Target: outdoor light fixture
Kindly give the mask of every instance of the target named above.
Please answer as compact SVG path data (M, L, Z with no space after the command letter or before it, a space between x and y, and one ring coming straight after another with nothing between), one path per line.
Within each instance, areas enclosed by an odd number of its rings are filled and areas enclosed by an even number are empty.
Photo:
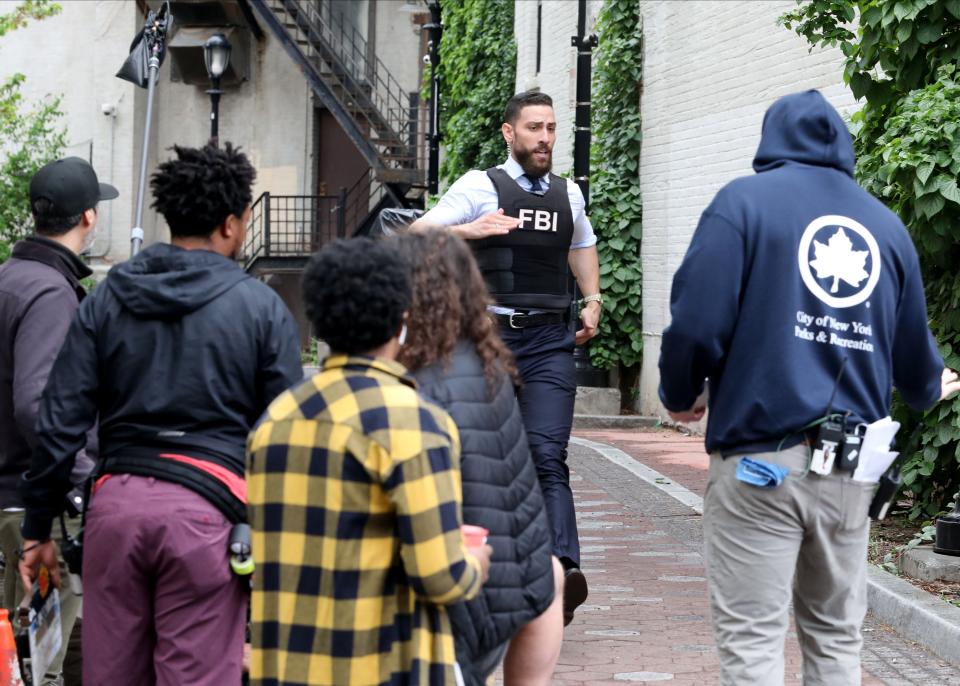
M204 59L206 68L213 87L207 91L211 98L211 140L214 145L218 145L219 100L222 93L220 89L220 81L229 64L231 49L231 44L222 33L216 33L209 37L204 45Z

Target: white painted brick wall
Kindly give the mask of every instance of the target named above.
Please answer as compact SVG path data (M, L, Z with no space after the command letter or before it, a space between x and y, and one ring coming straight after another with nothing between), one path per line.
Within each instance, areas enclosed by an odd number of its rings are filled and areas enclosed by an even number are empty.
M537 88L553 97L558 133L553 157L554 172L560 174L572 170L574 135L577 51L569 41L577 33L578 3L570 0L517 0L515 7L515 36L517 48L516 92ZM596 17L602 5L602 0L587 0L587 34L593 31ZM540 72L536 71L537 9L542 3L541 58Z
M775 22L780 15L795 6L794 0L685 0L645 0L641 2L645 57L641 105L644 135L642 146L640 182L644 200L642 259L643 268L644 352L639 409L646 415L665 415L657 395L660 333L669 322L669 299L672 277L681 262L700 215L719 188L736 177L752 173L751 164L759 139L762 117L767 107L780 95L817 87L842 113L856 109L856 102L842 83L843 56L837 49L808 51L807 43Z

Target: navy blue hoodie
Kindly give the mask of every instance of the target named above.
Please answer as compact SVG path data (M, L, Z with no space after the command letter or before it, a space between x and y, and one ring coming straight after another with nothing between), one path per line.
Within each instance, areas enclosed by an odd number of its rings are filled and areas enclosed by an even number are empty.
M662 335L660 397L667 410L682 411L690 408L709 378L709 411L706 447L709 452L756 452L799 442L798 429L825 414L841 364L847 360L831 409L851 413L851 422L872 422L888 414L894 384L911 407L923 410L939 400L943 362L928 327L925 299L916 251L900 219L853 181L854 155L851 138L841 117L818 91L809 91L780 98L766 113L752 176L735 179L721 190L703 213L684 260L674 278L671 299L672 322Z

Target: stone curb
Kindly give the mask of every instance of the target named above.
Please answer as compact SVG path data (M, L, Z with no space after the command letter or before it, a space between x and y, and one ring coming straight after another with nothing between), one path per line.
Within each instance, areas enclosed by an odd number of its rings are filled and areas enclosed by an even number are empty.
M916 642L946 661L960 666L960 609L892 574L872 564L867 568L867 587L868 609L878 620L888 625L903 637ZM571 436L571 442L589 448L675 498L699 514L703 512L702 498L648 467L639 460L620 450L606 444ZM629 419L651 419L638 417L625 417Z
M658 418L633 415L590 415L576 414L573 420L573 429L632 429L656 427L661 423Z
M869 565L867 578L868 608L876 618L892 627L901 635L919 643L942 659L960 666L960 609L892 574L874 565Z

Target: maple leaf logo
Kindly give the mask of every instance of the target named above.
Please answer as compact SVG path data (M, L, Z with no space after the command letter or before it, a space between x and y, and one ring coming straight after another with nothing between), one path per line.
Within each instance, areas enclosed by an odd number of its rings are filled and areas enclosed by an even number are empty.
M818 279L833 277L833 281L830 289L830 293L836 293L841 280L856 288L865 279L869 276L865 269L865 264L869 251L859 251L853 249L853 244L842 228L838 227L826 244L814 240L815 258L810 261L810 266L816 270Z

